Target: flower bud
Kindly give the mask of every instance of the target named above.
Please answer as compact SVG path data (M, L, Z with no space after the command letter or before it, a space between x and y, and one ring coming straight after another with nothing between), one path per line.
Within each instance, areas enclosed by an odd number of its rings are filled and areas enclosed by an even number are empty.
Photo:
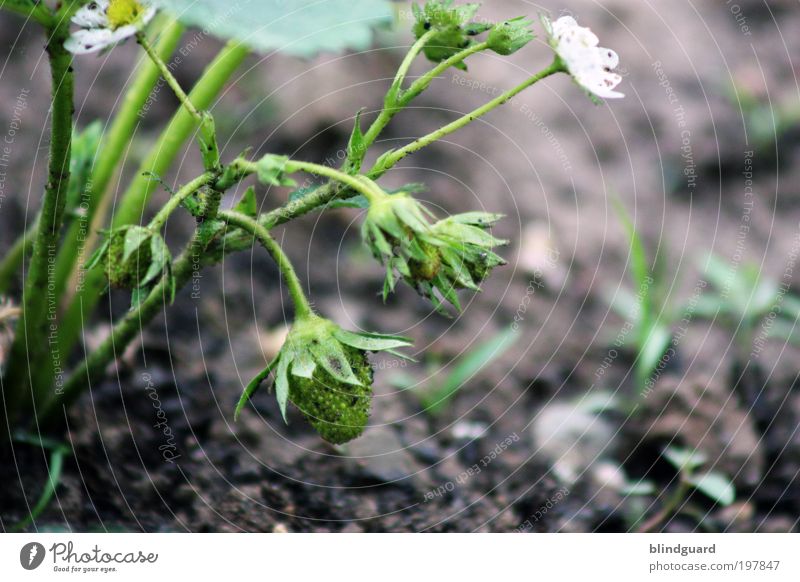
M494 25L487 37L487 42L491 50L501 55L509 55L514 53L524 46L534 38L534 36L530 29L532 22L525 17L519 17Z
M472 44L472 37L482 33L491 28L490 24L470 22L479 8L479 4L467 4L453 6L453 0L430 0L421 8L415 4L412 8L415 19L413 30L417 40L432 29L435 33L422 51L428 59L434 62L444 61ZM463 69L467 68L462 62L454 66Z

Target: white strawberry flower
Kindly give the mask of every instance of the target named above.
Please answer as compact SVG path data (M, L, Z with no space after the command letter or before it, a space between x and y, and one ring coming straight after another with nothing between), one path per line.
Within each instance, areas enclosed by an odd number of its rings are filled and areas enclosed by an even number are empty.
M93 0L76 12L71 21L80 28L71 34L70 38L65 43L65 48L75 54L87 54L100 51L136 34L152 19L156 11L155 7L151 6L148 0Z
M592 95L603 98L621 98L625 95L614 90L623 78L613 71L619 63L619 58L616 52L607 48L599 47L599 38L587 27L581 27L572 16L563 16L552 22L546 17L541 18L549 37L549 43L575 81Z

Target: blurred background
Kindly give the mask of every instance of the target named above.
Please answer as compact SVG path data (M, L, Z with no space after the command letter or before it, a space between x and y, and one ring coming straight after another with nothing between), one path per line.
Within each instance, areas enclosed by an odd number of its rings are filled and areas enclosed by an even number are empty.
M470 59L468 72L450 71L393 121L379 141L379 152L427 133L512 87L551 62L537 13L571 14L620 54L623 98L597 106L565 75L549 78L465 129L403 161L381 180L388 188L419 181L428 187L419 197L440 215L479 209L506 214L494 232L512 243L502 251L509 265L496 270L477 296L464 296L465 313L449 321L403 284L384 305L379 295L384 272L359 242L360 210L342 209L308 216L274 232L300 271L318 310L344 326L414 336L416 364L377 358L373 416L365 436L338 450L325 446L296 410L284 426L273 397L263 391L235 426L231 414L243 386L277 353L292 317L274 266L259 250L230 257L203 277L145 331L114 372L74 409L69 437L74 449L56 498L36 527L79 530L227 531L794 531L800 515L800 408L794 267L800 250L799 147L800 95L794 61L800 39L800 6L793 0L653 4L648 2L571 0L563 4L492 0L479 13L494 21L525 14L534 19L538 38L510 58L482 53ZM277 55L250 57L213 108L229 160L247 146L320 163L341 159L357 111L374 114L411 39L407 20L392 31L380 31L371 50L304 60ZM0 199L0 245L6 250L38 208L46 163L48 75L40 32L4 12L0 17L0 132L13 138ZM131 41L106 54L76 60L78 126L110 118L141 56ZM163 88L142 117L115 188L122 193L178 102ZM3 523L14 523L46 473L42 457L4 461L1 471L15 490L0 503ZM174 74L189 88L222 44L189 30L180 46ZM173 187L203 171L191 146L164 181ZM177 249L191 228L191 216L170 221L167 241ZM286 189L258 190L264 211L285 201ZM127 298L119 294L100 312L123 315ZM170 432L156 427L152 383ZM108 334L108 319L95 321L89 345ZM633 276L643 251L651 275L644 281ZM420 60L411 71L420 75L430 65ZM628 215L638 236L625 229Z

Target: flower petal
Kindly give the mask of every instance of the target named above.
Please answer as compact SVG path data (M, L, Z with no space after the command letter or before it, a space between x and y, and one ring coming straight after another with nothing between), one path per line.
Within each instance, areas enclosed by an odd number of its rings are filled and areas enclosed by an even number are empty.
M78 10L72 18L72 23L83 28L100 28L108 26L108 20L106 14L109 4L109 0L95 0Z

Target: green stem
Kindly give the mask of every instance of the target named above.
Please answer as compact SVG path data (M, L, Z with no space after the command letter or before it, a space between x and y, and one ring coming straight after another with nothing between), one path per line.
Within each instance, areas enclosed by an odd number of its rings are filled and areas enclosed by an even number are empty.
M216 135L215 123L213 117L207 112L202 112L197 109L190 98L183 90L168 67L153 48L144 34L140 32L137 36L137 42L141 45L179 100L189 113L199 124L198 140L205 170L216 171L220 169L220 157Z
M149 155L142 163L135 177L122 197L120 204L112 220L112 229L139 222L149 199L158 185L149 174L163 175L167 170L197 125L196 120L182 107L177 111L152 148ZM248 51L243 45L230 43L214 59L188 96L197 107L205 109L219 93L233 73L247 56ZM66 312L60 342L62 353L69 353L82 332L84 320L92 311L106 284L105 277L99 269L87 273L84 283Z
M32 233L38 230L39 214L29 228L26 228L22 235L17 238L0 263L0 295L7 293L20 269L26 257L30 252L33 247L34 238Z
M423 34L411 47L398 68L390 90L387 96L387 101L391 101L390 105L396 105L397 100L390 97L394 92L398 97L403 83L413 62L429 41L438 32L432 29Z
M652 531L675 513L684 501L690 490L689 475L680 474L679 478L679 482L673 493L664 504L663 508L639 527L638 533L648 533Z
M92 228L97 214L102 209L109 192L109 185L125 153L137 127L142 110L159 78L159 68L146 58L140 65L135 79L127 91L112 125L100 148L101 154L95 163L85 200L85 215L72 222L64 238L62 248L58 255L56 269L57 287L60 298L72 281L78 281L78 270L84 268L85 257L96 237ZM174 51L185 29L179 22L172 20L164 27L168 16L160 14L153 27L157 32L162 30L155 50L163 58L168 58ZM76 291L70 288L69 297Z
M439 63L424 75L413 82L411 86L407 90L402 93L399 103L401 107L408 105L411 101L428 88L432 81L437 78L448 69L459 64L472 55L487 49L490 43L486 42L480 42L472 45L462 51Z
M369 147L395 115L404 106L401 102L402 97L402 84L413 62L436 32L432 30L427 32L416 41L409 50L398 69L391 86L384 99L384 106L377 117L370 126L364 136L364 145L362 150L359 154L360 160L347 160L354 167L359 168L364 155Z
M469 113L431 133L426 135L399 149L387 155L383 160L380 168L374 167L369 173L370 177L377 177L408 155L419 150L432 143L460 129L509 101L524 90L530 87L539 81L549 76L564 70L561 62L557 59L551 65L512 89L500 95Z
M137 41L142 47L161 75L173 91L181 103L187 110L198 122L202 120L202 115L194 105L188 95L184 92L179 83L172 74L169 68L161 57L158 52L150 43L143 32L139 32L136 36Z
M214 173L206 172L188 183L178 190L158 212L149 224L149 228L155 231L160 230L172 213L189 197L198 191L199 189L213 181L216 177Z
M303 290L302 285L289 259L280 246L270 235L266 228L252 218L240 213L229 211L219 211L219 217L227 223L242 229L249 233L258 240L261 244L270 254L278 266L286 282L287 287L294 304L296 318L304 318L314 313Z
M363 176L354 176L330 167L314 163L290 160L286 165L287 172L292 173L299 171L303 171L312 174L328 178L349 187L353 190L362 194L370 201L374 201L386 195L375 183Z
M63 45L69 34L68 22L48 31L48 43L46 49L49 55L52 89L51 115L52 119L48 175L41 212L23 294L23 311L12 346L8 369L3 382L6 409L2 419L8 418L12 427L26 393L30 393L34 403L42 402L54 379L52 371L62 365L61 356L53 339L56 301L54 271L50 266L55 259L64 218L69 180L73 113L74 78L72 68L72 56ZM44 389L33 380L41 371L50 376Z

